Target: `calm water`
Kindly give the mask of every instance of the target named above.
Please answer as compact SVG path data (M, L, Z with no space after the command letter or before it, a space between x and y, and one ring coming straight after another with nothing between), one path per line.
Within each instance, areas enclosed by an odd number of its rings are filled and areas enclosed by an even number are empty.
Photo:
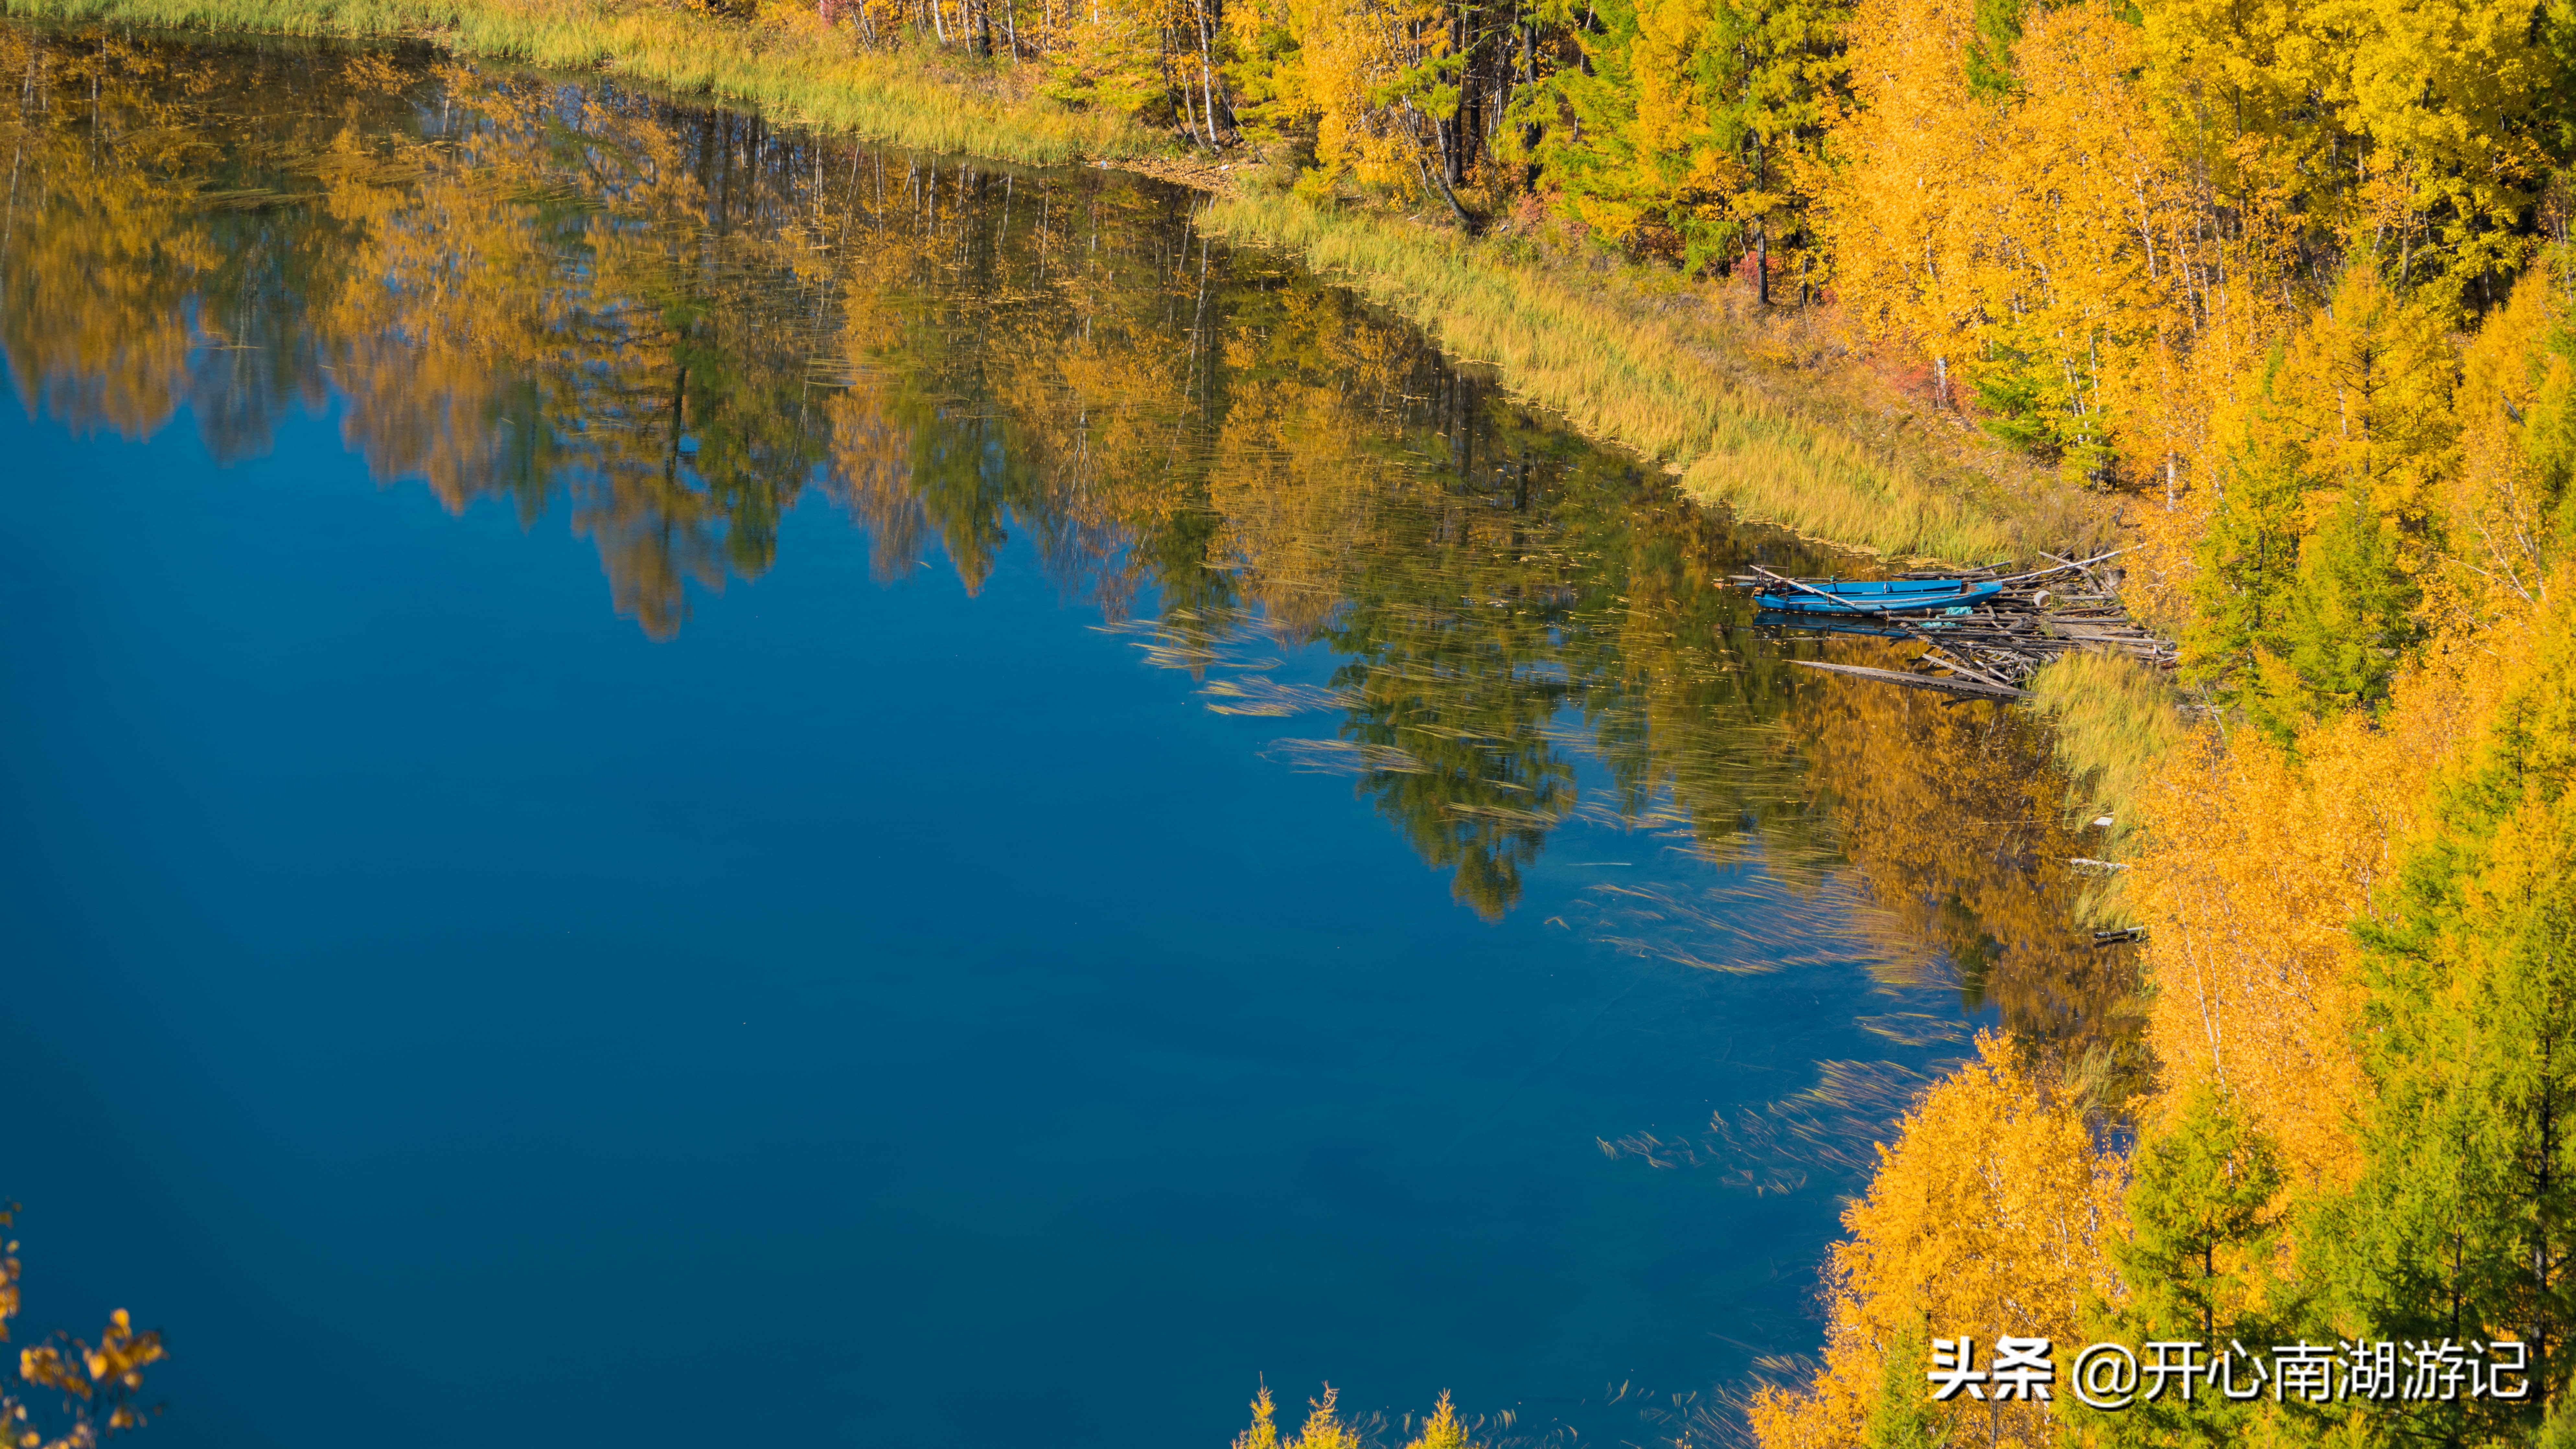
M1877 1123L1982 1020L2070 1038L2103 1028L2118 985L2069 928L2062 790L2013 716L1796 672L1719 581L1738 562L1832 563L1678 502L1663 481L1552 428L1327 284L1193 233L1190 195L1103 172L1025 172L861 148L635 94L451 66L423 53L206 48L0 29L11 182L0 246L0 342L18 406L0 411L0 1030L10 1072L0 1192L21 1202L29 1337L128 1305L170 1339L164 1446L516 1443L1221 1446L1256 1385L1417 1413L1442 1389L1525 1438L1668 1440L1761 1357L1810 1350L1817 1263Z

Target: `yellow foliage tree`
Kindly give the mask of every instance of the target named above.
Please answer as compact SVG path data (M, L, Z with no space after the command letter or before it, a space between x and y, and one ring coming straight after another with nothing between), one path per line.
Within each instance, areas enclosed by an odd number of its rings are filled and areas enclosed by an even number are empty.
M0 1382L0 1435L11 1449L95 1449L102 1441L143 1427L158 1409L137 1403L146 1368L167 1357L158 1332L134 1330L128 1310L116 1309L95 1345L58 1332L49 1342L21 1350L17 1378L27 1387L60 1395L61 1413L44 1413L20 1393L17 1386ZM7 1339L8 1324L19 1308L21 1267L15 1240L0 1246L0 1342ZM13 1224L15 1207L0 1210L0 1237ZM62 1424L60 1433L48 1433L41 1425L50 1421Z
M2450 470L2457 428L2452 407L2459 361L2446 329L2433 307L2401 298L2372 266L2346 267L2331 299L2314 313L2293 351L2299 380L2296 426L2303 435L2303 450L2321 489L2311 503L2310 528L2342 493L2356 494L2406 541L2400 567L2420 573L2435 549L2433 504L2437 480Z
M1225 20L1241 59L1233 72L1253 103L1246 110L1274 135L1283 127L1311 128L1315 168L1304 184L1309 193L1325 194L1342 174L1405 197L1426 193L1450 194L1436 164L1442 162L1437 120L1456 106L1456 87L1443 80L1455 50L1443 0L1237 0Z
M1855 106L1833 131L1843 164L1823 180L1821 229L1837 260L1837 284L1846 307L1865 331L1907 339L1935 362L1946 389L1949 367L1975 346L1966 333L1977 318L1969 271L1957 254L1953 218L1971 206L1978 113L1960 58L1973 37L1973 6L1966 0L1863 0L1852 19L1847 57Z
M1886 1386L1928 1382L1887 1361L1895 1346L1931 1336L1975 1338L1982 1347L2005 1335L2074 1340L2087 1296L2110 1296L2118 1285L2105 1248L2124 1230L2122 1165L2117 1155L2098 1149L2080 1108L2016 1063L2009 1038L1981 1036L1979 1058L1932 1088L1901 1124L1865 1197L1844 1213L1848 1237L1835 1246L1828 1269L1829 1321L1824 1370L1809 1388L1761 1390L1751 1405L1751 1427L1764 1449L1846 1449L1859 1443ZM1961 1394L1943 1407L1955 1431L1993 1442L2048 1444L2054 1430L2045 1404L1973 1402Z
M2544 603L2550 559L2567 543L2569 465L2576 462L2576 355L2566 320L2576 309L2576 268L2562 249L2551 249L2515 284L2505 305L2490 314L2462 357L2462 380L2451 410L2460 430L2459 463L2440 502L2456 577L2445 602L2464 611L2455 628Z
M1259 1389L1251 1405L1253 1416L1251 1425L1232 1440L1232 1449L1360 1449L1371 1440L1359 1429L1342 1421L1337 1410L1338 1392L1327 1383L1320 1399L1310 1400L1310 1411L1297 1436L1283 1439L1277 1426L1275 1406L1266 1384ZM1421 1431L1405 1449L1479 1449L1458 1417L1449 1394L1443 1390L1432 1413L1424 1418Z
M1943 390L1963 380L2000 436L2061 457L2077 472L2103 476L2123 450L2141 467L2171 451L2171 429L2156 422L2185 329L2196 220L2134 75L2144 61L2139 33L2102 2L2074 5L2034 16L2017 46L2019 86L2001 98L1978 94L1965 70L1974 13L1962 0L1869 0L1853 19L1853 87L1861 104L1839 133L1851 162L1823 187L1844 296L1867 328L1917 345L1934 360Z
M2402 678L2385 719L2348 716L2313 724L2287 750L2249 731L2204 735L2175 752L2142 801L2150 832L2132 872L2131 895L2149 929L2147 970L2154 984L2146 1035L2162 1076L2152 1122L2204 1082L2219 1085L2283 1148L2291 1190L2315 1193L2346 1187L2359 1169L2358 1126L2367 1093L2353 1039L2361 997L2358 951L2346 923L2372 918L2423 818L2429 774L2473 737L2528 657L2529 644L2517 631L2439 641L2425 662Z

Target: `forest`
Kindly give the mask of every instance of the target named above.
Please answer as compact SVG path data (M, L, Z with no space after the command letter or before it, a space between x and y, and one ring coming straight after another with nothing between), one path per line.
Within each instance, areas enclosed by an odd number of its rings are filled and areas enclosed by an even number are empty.
M2565 6L1957 5L1870 1L1828 21L1817 130L1794 138L1793 188L1709 216L1714 243L1816 281L1856 334L1927 369L1936 403L2126 502L2138 542L2126 589L2184 641L2181 676L2126 728L2158 741L2130 783L2084 800L2119 817L2125 898L2146 928L2139 1071L2105 1075L2074 1054L2005 1030L1919 1100L1890 1139L1827 1270L1828 1333L1819 1365L1754 1395L1751 1426L1766 1447L1962 1443L2558 1444L2576 1441L2569 1388L2576 1165L2563 1118L2576 1082L2576 946L2568 484L2576 462L2576 274L2568 248L2571 16ZM2283 1346L2516 1344L2532 1368L2522 1396L2352 1391L2349 1363L2318 1393L2224 1392L2214 1363L2202 1396L2097 1413L2071 1401L1930 1399L1928 1340L2021 1334L2058 1343L2203 1341L2242 1373ZM1562 193L1594 225L1633 226L1692 264L1690 219L1672 206L1615 214L1571 176Z
M2562 3L2024 3L2020 0L1546 0L1537 4L1234 0L1134 9L920 3L852 12L870 36L908 25L1047 66L1052 93L1264 158L1268 182L1321 205L1378 199L1481 232L1551 228L1751 294L1755 327L1797 316L1913 377L1916 400L2117 505L2133 541L2125 592L2184 643L2179 679L2139 681L2089 661L2056 687L2077 815L2113 817L2125 905L2148 930L2142 980L2129 996L2077 1000L2093 1029L2038 1034L2012 1015L1892 1129L1826 1272L1827 1335L1819 1359L1750 1395L1750 1429L1765 1447L1978 1443L2576 1444L2576 1133L2576 801L2576 574L2576 263L2568 235L2576 114L2576 10ZM2073 1401L1930 1399L1931 1338L2237 1345L2521 1345L2531 1371L2523 1396L2226 1394L2092 1413ZM1298 1443L1341 1443L1328 1405ZM1276 1437L1266 1403L1243 1445Z

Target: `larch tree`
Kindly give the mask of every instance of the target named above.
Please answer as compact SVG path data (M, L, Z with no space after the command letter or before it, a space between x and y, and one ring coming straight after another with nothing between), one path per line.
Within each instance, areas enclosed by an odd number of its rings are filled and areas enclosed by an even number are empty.
M2576 1062L2576 720L2576 610L2563 601L2541 620L2534 662L2493 713L2491 726L2441 787L2432 830L2408 860L2386 918L2363 927L2370 995L2362 1036L2373 1090L2364 1138L2365 1169L2349 1196L2326 1207L2311 1238L2342 1322L2375 1338L2517 1339L2528 1346L2534 1390L2526 1400L2408 1404L2409 1432L2454 1437L2526 1427L2569 1383L2568 1339L2576 1320Z

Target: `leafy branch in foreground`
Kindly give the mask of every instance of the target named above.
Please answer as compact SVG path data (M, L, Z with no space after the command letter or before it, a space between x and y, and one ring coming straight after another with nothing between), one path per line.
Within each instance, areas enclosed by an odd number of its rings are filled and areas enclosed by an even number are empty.
M21 1350L16 1383L0 1376L0 1417L12 1449L88 1449L120 1433L138 1429L160 1412L160 1406L139 1403L144 1368L167 1356L157 1331L134 1331L127 1309L115 1309L95 1346L59 1331L46 1343ZM0 1340L6 1340L8 1321L19 1311L21 1266L17 1242L11 1239L0 1252ZM29 1401L28 1390L60 1393L60 1412L40 1415ZM0 1231L14 1223L15 1206L0 1212Z

